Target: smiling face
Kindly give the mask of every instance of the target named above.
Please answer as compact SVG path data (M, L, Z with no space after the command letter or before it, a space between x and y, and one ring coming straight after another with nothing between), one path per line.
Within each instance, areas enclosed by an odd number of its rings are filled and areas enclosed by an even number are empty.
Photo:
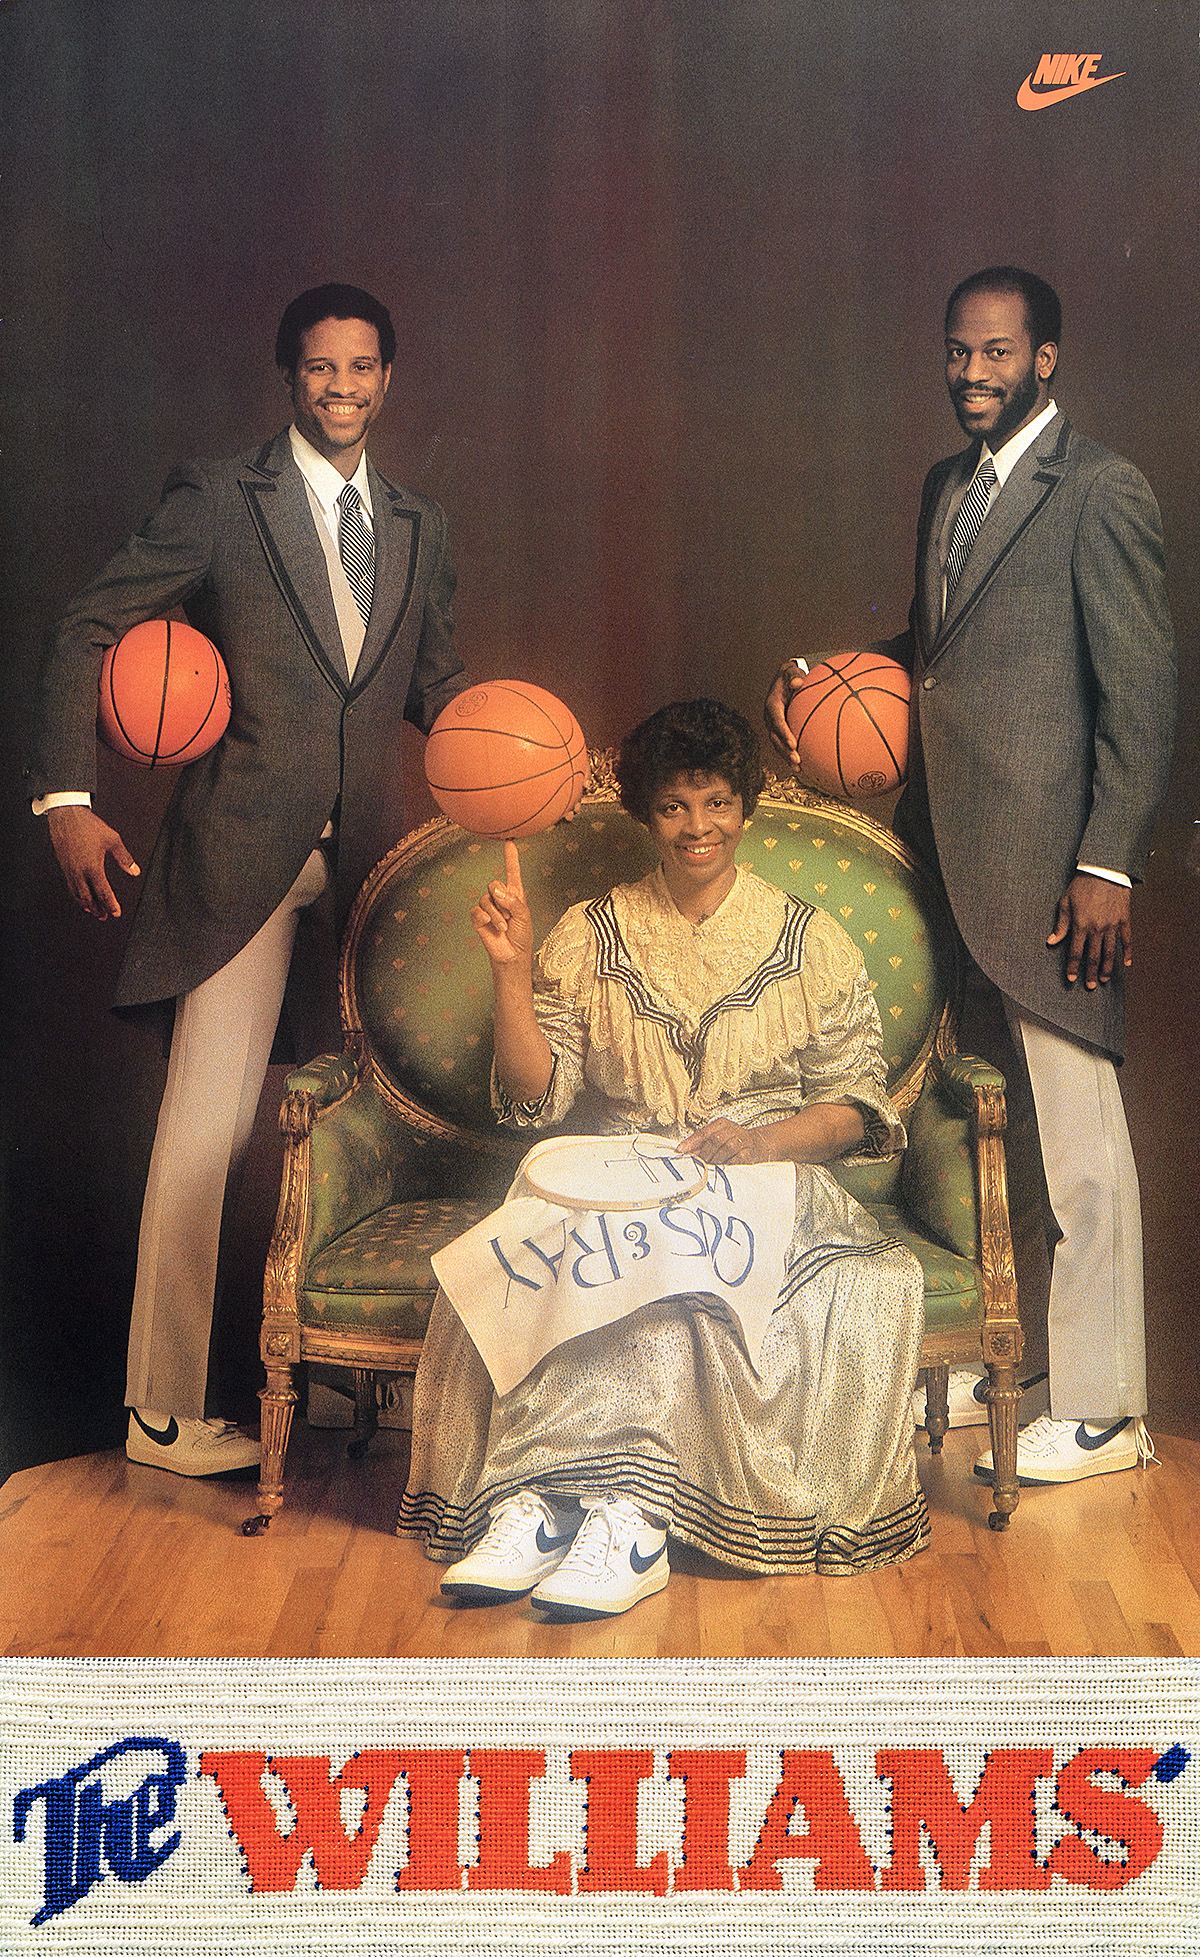
M354 473L363 452L368 429L381 411L392 368L382 365L377 327L361 319L340 319L329 317L306 330L301 337L300 357L295 371L284 376L292 397L295 425L303 436L348 480Z
M946 379L955 413L966 434L986 441L993 453L1048 405L1049 386L1057 358L1057 347L1050 342L1036 349L1032 345L1024 300L1017 292L972 291L959 302L951 316L946 337Z
M723 777L699 773L675 775L662 784L652 798L649 822L650 834L661 857L668 890L681 913L695 921L710 915L732 888L735 877L735 853L744 829L742 798Z

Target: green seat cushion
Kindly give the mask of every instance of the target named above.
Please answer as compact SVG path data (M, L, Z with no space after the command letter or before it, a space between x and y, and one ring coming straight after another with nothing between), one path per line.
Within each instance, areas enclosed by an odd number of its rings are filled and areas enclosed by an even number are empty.
M412 1338L423 1337L437 1284L430 1264L431 1255L469 1229L496 1205L490 1199L464 1197L391 1204L340 1236L311 1260L303 1289L302 1314L305 1322L329 1328L369 1327L372 1332ZM894 1204L868 1203L880 1226L919 1258L925 1278L926 1323L930 1329L945 1330L976 1321L982 1304L978 1272L972 1263L920 1234Z
M978 1322L982 1309L981 1275L973 1263L920 1233L902 1211L891 1205L870 1203L868 1207L886 1234L894 1237L918 1258L924 1275L926 1328L931 1331L947 1331L970 1327Z
M302 1292L301 1313L304 1322L328 1328L361 1328L415 1339L424 1336L436 1287L430 1256L465 1232L496 1206L490 1198L461 1197L404 1202L388 1205L333 1240L310 1260Z

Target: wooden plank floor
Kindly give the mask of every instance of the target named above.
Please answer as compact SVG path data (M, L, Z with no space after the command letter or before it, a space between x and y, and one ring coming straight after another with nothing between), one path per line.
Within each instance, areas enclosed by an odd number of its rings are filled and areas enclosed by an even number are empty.
M316 1433L298 1425L289 1458L288 1505L263 1537L243 1538L239 1523L253 1509L253 1483L193 1482L127 1463L121 1451L85 1456L20 1472L0 1488L0 1646L9 1655L251 1656L773 1656L1200 1655L1200 1443L1157 1434L1158 1464L1057 1489L1026 1491L1009 1531L995 1535L986 1526L988 1495L969 1467L987 1437L976 1429L949 1435L941 1462L918 1450L933 1521L932 1548L905 1564L853 1578L739 1579L688 1550L673 1551L671 1584L624 1617L591 1625L542 1624L525 1600L490 1609L452 1607L438 1596L439 1567L390 1532L405 1470L404 1436L381 1435L365 1464L345 1460L345 1433Z

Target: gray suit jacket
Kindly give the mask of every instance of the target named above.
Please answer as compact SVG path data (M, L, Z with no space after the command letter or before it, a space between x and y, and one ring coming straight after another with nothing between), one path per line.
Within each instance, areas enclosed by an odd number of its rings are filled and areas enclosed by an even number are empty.
M426 732L444 705L467 683L451 644L454 574L443 511L429 499L396 487L369 467L376 545L374 603L353 682L348 677L322 550L286 430L255 453L231 461L190 463L171 474L159 506L76 600L51 637L44 663L37 754L27 780L31 794L94 786L96 689L103 652L133 624L179 607L223 652L234 704L228 731L210 754L182 769L147 868L118 980L115 1005L124 1010L175 998L224 966L250 939L285 895L332 815L338 821L337 892L340 921L368 870L407 828L401 768L401 722L407 719Z
M1031 1014L1118 1058L1124 1050L1124 1003L1120 974L1091 993L1065 982L1065 947L1046 947L1060 899L1079 861L1143 877L1156 810L1166 787L1174 717L1174 643L1165 594L1161 520L1149 486L1131 464L1077 433L1060 413L1022 456L989 511L942 620L938 542L953 493L975 472L977 445L936 465L925 481L918 527L915 595L908 632L885 647L908 665L914 677L908 784L896 811L895 827L941 873L955 919L971 954L993 982Z

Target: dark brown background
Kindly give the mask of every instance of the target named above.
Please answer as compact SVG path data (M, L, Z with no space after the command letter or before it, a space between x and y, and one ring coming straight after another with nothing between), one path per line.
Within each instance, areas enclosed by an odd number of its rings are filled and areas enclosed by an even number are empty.
M156 1050L105 1012L121 934L74 913L17 789L28 684L44 629L150 504L174 460L247 448L287 419L270 352L279 311L297 289L334 277L367 285L393 307L401 351L374 450L385 471L437 495L450 512L460 571L460 645L474 674L520 673L566 696L593 742L607 742L664 699L710 690L755 715L778 659L896 631L908 605L917 492L928 464L961 444L939 376L940 309L950 285L978 265L1012 258L1057 284L1067 316L1057 397L1079 425L1143 468L1163 504L1184 673L1184 733L1140 918L1126 1091L1146 1202L1152 1414L1180 1426L1197 1404L1196 884L1183 869L1194 803L1196 301L1194 8L1177 0L982 4L974 0L509 0L6 0L0 5L6 258L5 639L13 743L5 758L9 1101L7 1419L11 1466L117 1441L139 1196L162 1074ZM273 1206L271 1112L240 1215L223 1364L231 1392L252 1386L255 1287ZM1033 115L1015 107L1016 88L1043 51L1096 50L1119 81ZM102 803L138 855L147 850L168 784L105 758Z

